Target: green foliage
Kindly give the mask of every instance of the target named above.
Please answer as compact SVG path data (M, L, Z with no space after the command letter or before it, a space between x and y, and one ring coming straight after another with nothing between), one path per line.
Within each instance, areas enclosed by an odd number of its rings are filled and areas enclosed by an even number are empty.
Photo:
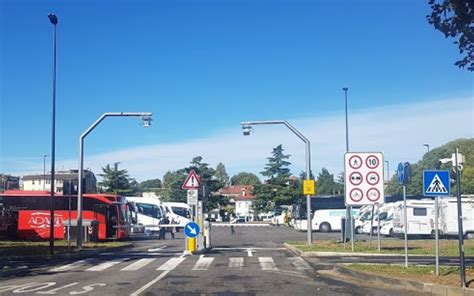
M220 161L216 167L215 174L216 179L222 184L227 185L229 182L229 175L227 174L225 166Z
M177 171L169 171L164 175L163 180L163 187L168 189L163 191L161 194L163 201L183 202L187 202L187 195L186 191L181 189L182 186L185 181L187 175L184 170Z
M415 164L412 164L413 177L411 181L407 186L407 194L412 195L419 194L423 194L423 171L438 169L450 171L451 185L451 190L452 194L456 194L455 181L456 178L455 173L452 168L452 163L440 164L438 160L445 158L451 158L456 149L459 148L459 152L465 156L466 160L463 171L461 173L461 194L474 194L474 180L473 176L474 166L474 138L469 139L459 139L436 148L425 154L422 159ZM394 175L391 179L386 189L386 193L392 195L397 195L402 194L402 186L398 184L397 175Z
M162 188L162 183L160 179L158 178L154 179L152 179L144 181L139 184L140 189L143 191L153 191L153 190L158 188Z
M468 71L474 71L474 33L473 29L474 25L474 1L464 0L428 0L432 10L431 14L427 16L428 22L434 26L436 30L438 30L444 34L446 38L450 37L455 39L454 44L458 45L462 59L456 62L455 65L461 68L467 67Z
M322 168L321 173L318 174L317 183L316 181L317 186L316 188L317 194L326 195L333 195L342 194L344 189L343 190L343 185L334 181L334 175L330 174L328 170L326 168Z
M266 165L265 169L261 174L268 177L267 183L277 185L282 185L286 183L290 175L290 170L288 167L292 164L284 159L290 159L290 155L286 155L283 153L284 149L283 149L281 144L274 148L272 152L272 157L267 158L268 162Z
M103 192L108 193L124 195L131 195L135 194L136 184L136 180L129 178L128 171L125 169L118 170L118 166L118 162L114 164L114 169L108 164L104 167L102 167L103 174L98 174L103 178L102 182L99 182L99 186L101 187Z
M260 179L254 174L245 172L241 172L236 175L235 175L231 178L230 183L233 185L257 185L261 184Z
M282 144L273 149L272 157L266 158L270 161L266 166L262 175L269 177L269 178L265 184L258 184L254 186L254 195L257 197L252 207L258 211L267 211L272 210L275 206L292 204L297 199L302 196L302 183L300 179L296 178L290 178L291 174L288 167L291 163L285 160L291 156L283 154Z

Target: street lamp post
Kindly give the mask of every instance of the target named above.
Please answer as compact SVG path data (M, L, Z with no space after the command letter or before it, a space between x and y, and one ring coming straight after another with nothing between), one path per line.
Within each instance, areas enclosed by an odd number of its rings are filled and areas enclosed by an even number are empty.
M284 125L294 133L298 137L304 142L306 147L305 151L306 161L306 179L310 181L311 175L311 164L310 145L310 141L302 134L295 128L285 120L276 120L274 121L257 121L241 122L242 127L244 136L250 135L253 125L271 125L280 124ZM311 195L307 195L307 244L310 245L312 244L312 234L311 211Z
M51 172L50 209L50 254L54 254L54 221L55 199L55 141L55 134L56 100L56 29L58 20L55 14L49 13L48 17L50 21L53 26L53 80L52 103L52 130L51 165Z
M427 153L431 152L430 151L430 145L428 144L424 144L423 146L427 147Z
M345 247L347 232L347 226L349 225L350 227L350 237L352 245L352 250L354 250L354 242L353 244L354 237L352 229L353 229L352 220L352 207L347 207L346 210L346 221L345 229L344 234L344 247ZM348 108L347 99L348 87L343 87L342 90L344 91L345 97L345 118L346 138L346 153L349 152L349 140L348 119ZM350 224L346 224L349 218Z
M43 155L43 191L45 191L46 174L46 170L45 168L46 164L45 160L46 162L46 157L48 157L48 155Z
M84 147L84 140L87 135L99 124L107 117L141 117L144 127L150 127L152 119L152 113L138 113L134 112L130 113L124 112L120 112L116 113L104 113L80 136L79 141L79 160L78 183L78 188L77 211L77 248L80 249L82 248L82 241L83 237L82 226L83 223L82 218L82 212L83 170L84 163L83 159L84 153L83 151Z

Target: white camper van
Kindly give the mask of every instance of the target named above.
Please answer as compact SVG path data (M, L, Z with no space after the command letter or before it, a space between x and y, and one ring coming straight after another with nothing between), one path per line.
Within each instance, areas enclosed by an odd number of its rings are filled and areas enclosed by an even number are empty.
M165 209L161 205L161 203L159 199L152 197L126 197L127 201L131 204L134 209L136 223L132 226L135 232L144 232L148 233L152 232L156 232L160 229L159 225L165 214Z
M457 205L457 199L453 197L454 198L440 198L439 214L439 229L441 234L448 235L458 235L459 231L458 232ZM463 232L466 238L474 238L474 197L463 197L461 200L462 210Z
M187 223L191 222L191 218L192 213L191 212L191 208L188 204L179 202L163 202L162 205L165 209L171 224L176 224L180 227L177 228L183 228Z
M433 235L435 227L434 222L434 200L407 200L407 235ZM401 205L395 209L393 216L393 234L404 234L404 206L402 201Z

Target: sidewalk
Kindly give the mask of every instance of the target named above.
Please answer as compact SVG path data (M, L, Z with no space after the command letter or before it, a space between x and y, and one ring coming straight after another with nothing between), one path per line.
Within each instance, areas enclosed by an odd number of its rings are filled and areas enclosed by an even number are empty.
M345 267L344 264L334 264L328 265L328 269L320 270L320 266L316 267L319 263L311 261L317 260L317 257L330 257L337 256L341 257L366 256L380 256L380 254L358 253L328 252L304 252L284 242L284 246L291 252L303 258L316 269L318 273L327 274L332 276L341 278L371 287L376 286L384 286L388 288L392 288L411 291L421 292L433 295L453 296L456 295L474 296L474 289L449 286L442 285L434 283L426 283L418 281L406 280L385 276L376 275L350 269ZM385 254L382 256L398 256L400 255Z

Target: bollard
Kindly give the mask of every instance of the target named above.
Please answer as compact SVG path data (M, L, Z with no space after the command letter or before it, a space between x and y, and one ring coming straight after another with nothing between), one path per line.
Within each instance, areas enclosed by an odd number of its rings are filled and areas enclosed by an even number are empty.
M187 251L192 252L190 253L194 253L196 249L196 239L194 238L189 238L188 236L187 240L188 244L187 247Z

